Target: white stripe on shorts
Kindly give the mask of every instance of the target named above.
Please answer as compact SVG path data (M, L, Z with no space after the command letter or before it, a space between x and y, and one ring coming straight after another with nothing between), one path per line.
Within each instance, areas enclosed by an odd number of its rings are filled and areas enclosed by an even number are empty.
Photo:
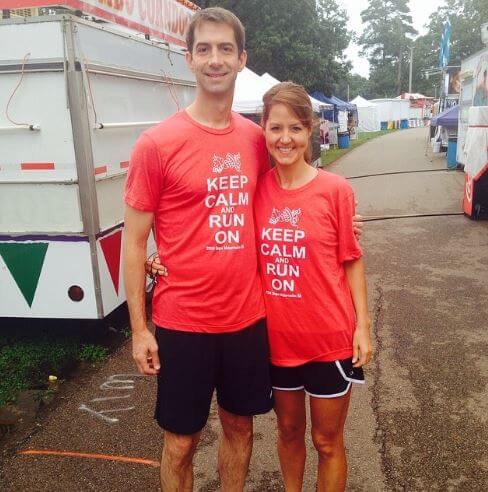
M346 375L339 361L337 360L336 359L335 363L340 373L345 380L351 382L360 384L364 384L365 382L365 380L360 380L348 377Z
M284 388L280 387L272 386L273 389L284 391L293 391L300 390L304 389L304 386L297 387L291 388Z
M349 382L346 388L343 392L335 394L329 395L319 395L311 393L306 390L305 391L308 395L313 397L320 398L332 398L339 397L344 395L348 392L350 388L352 383L350 382Z

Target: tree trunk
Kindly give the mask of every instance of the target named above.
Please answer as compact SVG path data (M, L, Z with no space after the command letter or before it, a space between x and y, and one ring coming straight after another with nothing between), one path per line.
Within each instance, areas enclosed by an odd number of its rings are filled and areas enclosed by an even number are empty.
M401 86L402 66L402 51L401 47L399 51L398 62L398 68L396 90L397 95L401 94Z

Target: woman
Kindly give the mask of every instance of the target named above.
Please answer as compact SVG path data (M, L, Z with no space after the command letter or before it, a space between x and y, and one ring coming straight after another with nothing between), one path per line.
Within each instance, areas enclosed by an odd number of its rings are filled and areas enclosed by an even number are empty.
M343 491L346 483L346 460L343 439L343 431L349 403L351 382L363 382L362 366L371 358L370 327L362 253L353 231L354 194L346 180L336 175L315 169L310 165L311 154L309 145L314 119L309 97L302 87L288 81L275 86L265 94L262 124L268 150L275 166L259 180L255 200L256 233L266 306L271 356L271 371L278 425L278 452L286 490L290 492L302 490L305 459L305 436L306 424L305 393L310 395L311 430L319 461L317 483L319 491ZM147 270L167 276L167 270L156 260L147 262Z
M301 491L305 460L305 433L306 427L305 392L310 395L311 425L312 438L319 458L317 483L319 491L343 491L346 483L346 460L343 439L343 431L349 403L351 382L363 382L362 366L371 358L370 325L367 303L366 283L361 250L353 232L354 196L352 189L344 178L312 167L309 144L314 118L309 98L303 87L286 81L275 86L264 95L263 124L267 147L275 166L259 180L255 200L255 214L260 265L263 282L271 356L271 373L279 431L278 450L286 491Z

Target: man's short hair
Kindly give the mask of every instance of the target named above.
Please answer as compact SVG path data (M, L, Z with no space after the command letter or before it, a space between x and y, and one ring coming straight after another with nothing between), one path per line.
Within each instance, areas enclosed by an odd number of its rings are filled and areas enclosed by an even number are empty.
M197 11L193 16L186 32L186 40L188 51L192 53L195 39L195 29L201 24L205 22L211 22L229 25L233 30L239 54L243 52L245 48L245 29L241 22L235 14L225 9L218 7L212 7Z

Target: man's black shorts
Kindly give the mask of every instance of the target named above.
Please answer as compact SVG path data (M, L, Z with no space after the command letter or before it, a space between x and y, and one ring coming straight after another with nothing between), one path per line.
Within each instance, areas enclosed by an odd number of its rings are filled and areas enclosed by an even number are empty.
M161 368L158 378L158 387L155 417L162 428L176 434L192 434L198 432L205 426L209 413L213 390L217 389L217 400L220 407L231 413L242 416L252 416L270 411L273 405L269 369L269 350L265 320L261 320L255 324L237 332L217 334L186 332L156 327L156 332Z

